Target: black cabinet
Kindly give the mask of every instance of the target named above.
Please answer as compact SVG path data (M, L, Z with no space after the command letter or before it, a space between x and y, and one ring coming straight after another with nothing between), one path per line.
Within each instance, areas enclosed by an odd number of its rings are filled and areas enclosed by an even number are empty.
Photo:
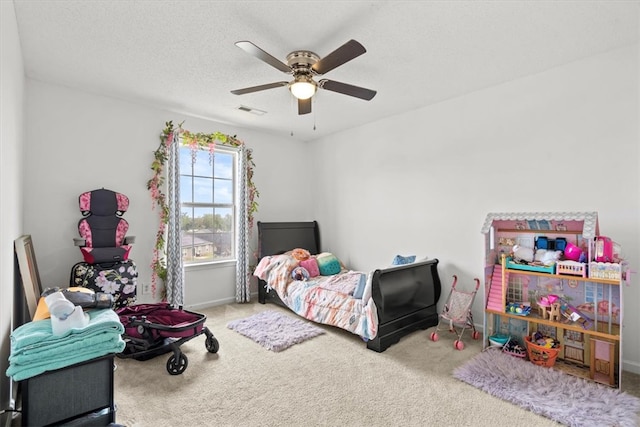
M22 416L21 425L28 426L68 425L77 426L105 426L115 421L115 408L113 396L114 362L114 355L108 355L53 371L47 372L20 382L22 402Z

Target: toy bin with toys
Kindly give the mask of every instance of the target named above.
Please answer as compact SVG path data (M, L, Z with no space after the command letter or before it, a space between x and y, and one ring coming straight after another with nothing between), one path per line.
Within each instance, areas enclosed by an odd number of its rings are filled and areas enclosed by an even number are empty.
M525 336L528 357L531 362L539 366L550 367L554 366L561 349L561 346L559 342L553 338L544 337L541 333L537 332L530 336Z

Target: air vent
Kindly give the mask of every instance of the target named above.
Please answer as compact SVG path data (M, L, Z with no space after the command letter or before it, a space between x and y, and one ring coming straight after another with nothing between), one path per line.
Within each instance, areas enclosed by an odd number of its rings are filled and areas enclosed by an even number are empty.
M261 116L262 115L266 114L266 111L261 110L249 107L243 105L239 105L241 106L237 107L238 110Z

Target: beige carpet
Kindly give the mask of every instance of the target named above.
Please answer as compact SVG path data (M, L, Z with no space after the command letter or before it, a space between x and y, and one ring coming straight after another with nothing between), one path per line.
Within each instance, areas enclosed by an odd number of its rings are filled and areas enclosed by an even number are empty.
M180 347L190 360L184 374L173 376L168 374L165 367L168 354L141 363L132 359L116 359L115 383L116 421L129 427L158 426L475 426L520 425L552 426L556 423L489 395L452 377L452 370L481 351L481 343L467 336L464 340L466 347L462 352L453 349L453 336L444 331L440 342L430 342L428 332L420 331L406 337L383 353L372 352L359 337L332 327L321 326L326 333L278 353L269 351L247 338L227 328L226 323L265 310L281 310L290 315L295 314L271 304L250 303L226 305L203 310L208 318L206 323L221 344L218 354L210 354L205 350L204 335L195 338ZM636 388L628 391L639 396L637 374L622 380L624 390L633 384Z

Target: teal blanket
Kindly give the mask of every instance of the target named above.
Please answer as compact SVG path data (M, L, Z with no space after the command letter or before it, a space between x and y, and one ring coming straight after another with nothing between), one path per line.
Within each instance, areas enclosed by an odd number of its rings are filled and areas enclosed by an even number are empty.
M61 335L53 335L50 319L29 322L16 329L11 335L11 354L9 358L9 367L5 375L12 377L17 382L38 375L47 371L58 369L113 353L119 353L124 349L125 343L120 335L124 332L124 327L121 323L117 314L110 309L88 311L90 318L89 324L85 327L80 329L73 329Z

